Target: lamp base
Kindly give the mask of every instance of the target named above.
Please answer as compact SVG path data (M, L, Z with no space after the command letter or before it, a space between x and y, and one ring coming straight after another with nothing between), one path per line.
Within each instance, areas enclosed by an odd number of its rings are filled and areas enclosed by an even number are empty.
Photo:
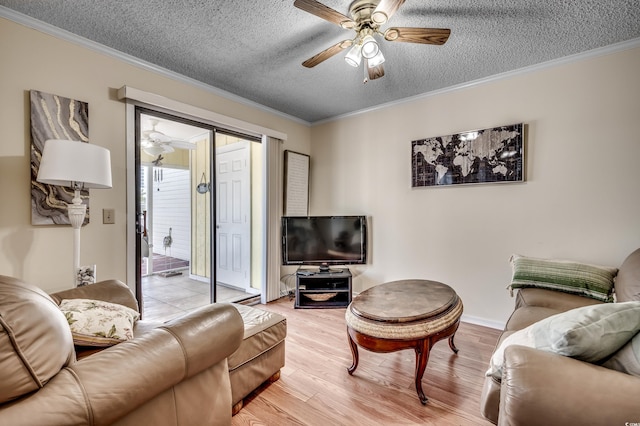
M87 285L96 283L96 264L91 266L82 266L76 270L76 287L79 287Z
M74 231L74 245L73 268L74 280L77 281L76 277L79 269L80 269L80 231L86 215L86 205L81 203L80 190L76 187L72 204L67 204L67 211L71 225Z

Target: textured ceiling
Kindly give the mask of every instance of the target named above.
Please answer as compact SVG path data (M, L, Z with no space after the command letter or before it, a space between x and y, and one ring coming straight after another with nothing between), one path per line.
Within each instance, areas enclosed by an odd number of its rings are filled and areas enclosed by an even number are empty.
M313 122L453 86L640 37L640 0L483 0L408 0L382 29L392 26L450 28L451 36L445 45L437 46L380 41L385 58L385 77L363 84L364 68L355 69L345 64L343 52L309 70L301 65L303 61L339 41L353 37L354 33L294 7L293 0L271 0L259 2L246 0L221 1L203 0L0 0L0 5L151 63L308 122ZM347 15L349 1L325 0L324 4Z

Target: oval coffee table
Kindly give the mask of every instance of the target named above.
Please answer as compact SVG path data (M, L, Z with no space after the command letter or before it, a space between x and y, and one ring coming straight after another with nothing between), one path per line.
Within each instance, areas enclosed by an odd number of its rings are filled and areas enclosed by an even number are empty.
M359 363L358 346L374 352L388 353L404 349L414 349L416 353L415 386L420 400L424 405L428 401L422 389L422 380L431 349L435 343L449 337L449 345L454 353L459 352L454 343L455 332L458 328L463 308L462 301L451 287L438 282L425 280L402 280L381 284L364 291L354 298L348 307L345 315L350 346L353 357L353 365L347 369L350 375L354 373Z

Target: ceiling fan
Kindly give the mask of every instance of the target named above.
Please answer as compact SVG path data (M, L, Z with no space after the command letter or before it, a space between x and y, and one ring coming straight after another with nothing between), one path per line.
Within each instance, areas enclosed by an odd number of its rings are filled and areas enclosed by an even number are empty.
M195 144L189 142L185 140L174 139L155 129L160 120L152 119L150 121L152 127L151 129L142 131L141 148L142 146L143 151L152 156L159 156L162 154L174 152L175 148L192 150L196 148Z
M344 60L350 65L358 67L363 59L368 75L368 79L372 80L384 76L383 63L385 59L374 36L381 35L386 41L441 45L449 39L450 29L401 27L392 27L381 32L381 26L385 24L405 1L403 0L354 0L349 7L349 14L351 18L315 0L295 0L293 6L347 29L353 30L357 33L354 38L341 41L308 59L301 64L310 69L345 49L351 47Z

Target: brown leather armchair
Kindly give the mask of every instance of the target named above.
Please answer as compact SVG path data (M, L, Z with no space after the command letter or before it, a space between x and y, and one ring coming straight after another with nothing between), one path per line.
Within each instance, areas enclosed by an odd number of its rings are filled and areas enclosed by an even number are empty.
M237 310L229 304L209 305L165 324L149 324L139 320L134 330L134 338L78 360L68 323L57 305L62 298L88 298L114 302L137 309L137 303L127 286L117 281L107 281L58 293L50 296L38 288L11 277L0 276L0 425L138 425L143 424L166 425L226 425L231 423L231 390L227 359L239 346L243 337L243 321Z

